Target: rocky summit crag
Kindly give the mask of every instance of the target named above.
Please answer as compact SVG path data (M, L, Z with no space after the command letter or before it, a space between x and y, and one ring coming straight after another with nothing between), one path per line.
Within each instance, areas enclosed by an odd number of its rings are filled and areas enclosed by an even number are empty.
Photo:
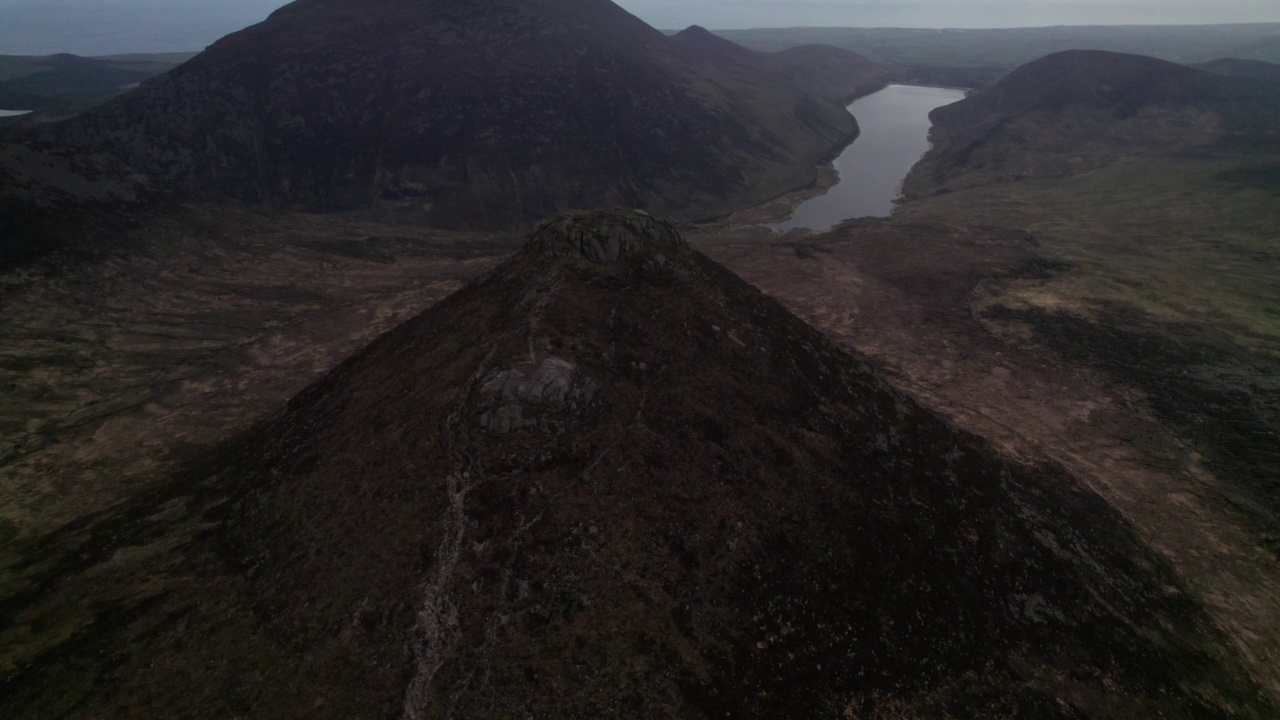
M120 605L77 642L7 678L0 711L57 705L64 716L447 717L897 718L902 717L1166 718L1275 717L1195 601L1107 504L1059 469L1014 465L893 389L864 364L737 277L687 246L673 226L640 212L617 210L561 215L542 225L512 259L356 354L177 485L203 489L197 540L160 549L152 562L170 582L160 594L154 577L133 577L139 588L112 588L112 597L146 596L146 606ZM136 517L167 517L182 507L160 495Z
M738 48L733 57L705 50L703 42L665 36L607 0L369 0L297 0L258 25L230 35L184 65L84 115L19 135L29 145L88 149L115 156L166 193L217 195L313 212L380 208L399 217L444 227L521 228L563 208L637 205L681 220L717 216L803 186L816 178L814 166L857 133L843 102L884 85L889 71L853 53L832 48L769 54Z

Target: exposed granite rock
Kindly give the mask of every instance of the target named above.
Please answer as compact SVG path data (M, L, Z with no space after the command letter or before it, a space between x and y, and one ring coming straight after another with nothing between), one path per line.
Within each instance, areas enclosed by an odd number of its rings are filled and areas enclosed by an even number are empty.
M577 410L584 409L594 396L595 388L590 379L579 379L576 364L562 358L548 357L539 364L529 363L507 370L491 373L481 386L479 392L482 399L490 401L493 409L481 413L478 423L492 434L501 435L528 428L537 428L548 432L552 427L543 411Z
M675 227L642 211L614 209L590 212L565 212L539 225L534 231L526 247L527 251L555 258L581 258L597 264L608 265L631 259L641 255L648 256L665 253L675 255L688 249L687 243Z

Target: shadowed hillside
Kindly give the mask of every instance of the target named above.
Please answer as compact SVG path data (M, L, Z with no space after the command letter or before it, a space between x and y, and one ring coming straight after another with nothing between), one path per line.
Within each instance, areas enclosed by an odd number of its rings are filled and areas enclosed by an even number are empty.
M185 65L92 112L24 137L43 144L89 148L117 156L160 188L187 193L228 195L275 206L320 211L384 208L404 218L448 227L519 227L560 208L617 204L643 207L684 219L719 215L808 184L817 176L813 166L855 135L857 127L841 103L883 85L887 71L846 50L805 51L772 57L738 48L735 62L686 39L671 40L606 0L498 0L480 5L450 1L378 0L357 5L335 0L298 0L252 28L228 36Z
M1245 78L1227 77L1147 57L1092 51L1072 51L1051 55L1018 68L993 85L930 114L935 126L930 135L934 147L911 172L903 188L909 199L999 182L1027 178L1068 176L1092 170L1126 157L1192 151L1238 153L1280 148L1280 85Z

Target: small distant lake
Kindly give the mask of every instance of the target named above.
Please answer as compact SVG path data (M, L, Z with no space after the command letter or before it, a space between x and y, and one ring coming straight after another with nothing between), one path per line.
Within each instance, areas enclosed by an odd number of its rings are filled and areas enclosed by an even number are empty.
M7 117L13 117L28 114L33 111L23 110L0 110L0 118Z
M819 231L828 229L847 219L867 216L886 217L891 214L894 200L899 196L901 183L913 166L928 149L929 113L934 109L964 99L964 90L904 85L891 85L880 91L856 101L847 107L859 124L860 135L834 163L840 181L826 193L801 204L790 220L769 225L782 231L803 227Z

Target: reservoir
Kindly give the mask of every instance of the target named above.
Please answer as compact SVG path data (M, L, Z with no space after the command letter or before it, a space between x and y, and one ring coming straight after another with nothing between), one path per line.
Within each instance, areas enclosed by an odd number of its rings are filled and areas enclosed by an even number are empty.
M16 110L0 110L0 118L9 117L19 116L27 114L32 111Z
M825 194L807 201L797 207L792 219L768 225L783 231L798 228L807 228L818 231L826 230L847 219L867 216L886 217L890 215L902 181L913 166L928 149L929 113L934 109L964 99L964 90L904 85L891 85L880 91L856 101L847 107L859 124L860 135L834 162L840 181Z

